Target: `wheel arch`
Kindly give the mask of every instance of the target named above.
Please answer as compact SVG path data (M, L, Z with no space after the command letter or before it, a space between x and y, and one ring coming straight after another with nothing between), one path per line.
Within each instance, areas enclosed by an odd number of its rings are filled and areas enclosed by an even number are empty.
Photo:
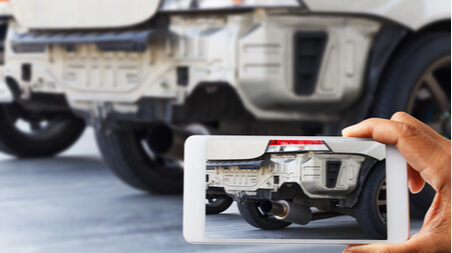
M450 19L445 19L439 20L435 22L430 23L425 25L416 31L415 33L427 33L446 32L451 32L451 19L449 18Z
M430 34L441 33L451 33L451 28L450 19L446 19L431 23L430 23L415 31L411 30L408 30L407 34L397 43L392 52L390 56L384 65L378 78L378 82L376 84L375 94L377 93L379 88L381 88L382 84L384 83L385 77L388 73L391 67L397 59L399 55L404 51L404 48L420 37ZM367 117L373 116L370 114L374 99L367 109Z
M364 186L365 182L367 182L368 178L371 173L370 173L377 165L381 163L385 163L385 159L379 161L373 158L368 157L363 163L361 166L359 177L358 185L355 191L352 192L347 198L340 201L339 206L342 208L351 208L355 207L358 202L360 196Z
M372 16L396 22L413 30L417 30L426 25L441 20L449 18L450 20L450 1L446 0L402 0L384 1L362 0L338 0L334 1L326 0L303 0L309 10L313 12L336 13L343 13L347 14Z
M375 101L376 95L383 82L385 76L396 59L406 46L419 37L427 34L440 33L450 33L451 29L450 18L444 19L427 24L417 30L413 30L395 23L385 23L374 40L372 47L369 53L366 71L363 80L364 89L360 99L345 115L344 120L339 128L339 130L349 125L357 123L365 118L371 117L371 111Z

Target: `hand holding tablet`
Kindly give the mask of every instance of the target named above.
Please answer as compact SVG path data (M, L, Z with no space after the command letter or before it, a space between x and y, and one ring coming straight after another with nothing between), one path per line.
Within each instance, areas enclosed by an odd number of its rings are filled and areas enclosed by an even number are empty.
M344 136L365 137L371 137L379 142L391 145L396 145L402 154L407 159L408 165L408 177L410 190L415 193L420 191L424 185L425 181L429 183L437 192L432 204L425 217L423 226L420 232L411 237L408 241L399 244L391 245L385 245L379 244L371 245L355 246L347 248L345 252L374 252L378 251L405 252L450 252L451 229L450 206L451 196L450 179L451 165L451 142L440 135L428 126L409 115L405 113L395 113L391 120L375 119L371 119L346 129L343 132Z
M382 238L361 224L356 214L350 215L356 218L357 222L369 237L358 238L342 233L330 234L325 234L323 239L305 235L301 230L316 231L313 226L320 227L318 222L331 220L320 225L338 223L331 217L315 221L313 213L320 211L312 206L321 196L315 196L311 191L323 191L317 182L317 187L308 186L309 179L303 182L303 175L310 175L301 173L301 180L297 182L305 195L313 201L300 201L295 197L278 200L281 196L272 193L280 191L281 182L288 183L274 175L269 183L270 194L262 194L257 192L264 190L262 181L248 172L243 174L248 181L235 180L232 188L226 184L224 179L236 169L241 172L240 167L250 171L255 170L266 176L265 168L279 169L284 168L289 170L297 167L278 164L281 159L298 161L300 171L307 170L304 165L321 157L318 152L332 152L326 156L344 155L344 151L340 152L326 144L332 139L325 137L242 137L238 136L194 137L187 143L186 163L188 160L185 185L184 235L189 242L200 243L280 243L356 244L379 243L347 247L346 252L372 252L380 250L391 250L395 252L407 252L415 250L436 252L450 251L450 140L445 139L423 123L404 113L397 113L390 120L372 119L343 130L344 136L372 138L377 141L389 145L394 145L401 151L400 155L394 146L386 146L385 169L386 189L386 228L387 236ZM209 199L209 188L223 185L223 195L214 195L220 198L225 195L227 207L232 204L230 199L240 200L244 196L253 195L253 189L242 187L249 187L257 183L254 199L266 198L265 205L259 204L256 210L268 218L272 218L278 222L288 222L289 226L275 231L291 231L260 238L256 236L249 237L242 233L237 236L227 237L209 236L208 230L209 217L205 215L206 196ZM406 189L406 162L401 158L401 153L408 161L408 178L411 192L421 191L425 181L432 185L437 194L425 219L423 229L407 241L408 235L408 219ZM207 160L212 153L206 155L207 143L211 139L217 149L221 146L214 143L221 139L231 141L266 140L268 146L264 152L252 154L252 145L239 145L225 153L228 159L237 156L246 162L246 154L260 157L273 156L269 165L264 162L237 164L215 164L215 159ZM341 179L340 172L354 171L352 166L347 170L342 165L347 162L339 158L341 164L330 161L330 170L320 177L324 188L337 188ZM367 165L359 161L358 157L370 150L359 148L362 152L352 151L346 160L358 164L360 174ZM303 160L303 151L278 158L273 151L289 151L295 149L307 151L311 155L310 159ZM241 219L248 222L244 230L256 235L266 233L266 230L256 228L247 218ZM231 222L223 227L217 227L217 230L230 231L237 221ZM342 180L341 185L351 187L352 192L362 192L351 183ZM304 217L288 216L287 211L295 210L300 214L304 210ZM357 141L369 141L369 139L343 138L345 143ZM320 170L328 171L328 159L320 163ZM223 213L230 216L236 210L233 205ZM213 170L215 176L222 178L216 182L208 179ZM370 152L364 160L379 159ZM334 203L338 197L333 194L328 197ZM376 198L376 206L383 203L381 198ZM215 203L216 198L211 198L207 203ZM308 225L290 225L290 223L306 224ZM347 191L341 191L349 198ZM334 167L340 168L336 174ZM372 182L378 181L374 175ZM360 197L356 203L362 202ZM242 209L241 215L246 214ZM215 210L219 213L224 210ZM305 206L310 206L308 211ZM298 234L298 238L293 237Z

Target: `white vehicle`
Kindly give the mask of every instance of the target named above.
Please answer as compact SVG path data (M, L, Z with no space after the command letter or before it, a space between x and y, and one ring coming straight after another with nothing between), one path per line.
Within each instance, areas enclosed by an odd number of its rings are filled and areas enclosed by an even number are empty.
M144 0L127 1L123 0L12 0L4 4L4 36L4 83L0 83L0 150L18 156L37 156L54 154L73 143L83 129L83 124L74 114L94 126L102 155L115 174L131 186L152 192L167 193L181 192L183 172L180 152L184 138L192 133L323 135L338 135L341 128L370 116L390 117L395 111L404 110L426 122L445 135L450 136L450 0L385 0L381 1L355 0ZM29 122L31 131L23 131L17 121Z
M385 170L385 148L383 144L372 141L316 140L249 140L238 144L228 140L208 140L206 148L206 195L208 200L215 196L216 202L207 201L206 214L219 213L230 206L226 200L234 199L243 218L252 226L268 230L282 229L293 223L303 225L315 220L328 218L340 215L349 215L356 218L362 229L376 238L385 239L387 235L386 175ZM320 211L311 212L313 207Z

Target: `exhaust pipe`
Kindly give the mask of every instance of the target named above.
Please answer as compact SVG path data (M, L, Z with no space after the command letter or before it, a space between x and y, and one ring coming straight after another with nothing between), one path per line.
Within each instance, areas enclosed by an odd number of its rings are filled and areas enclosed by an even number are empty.
M310 208L305 206L298 205L284 200L274 201L266 200L260 205L260 209L265 213L273 215L275 218L297 224L304 225L308 224L312 219L312 213Z
M207 135L211 133L204 126L197 124L190 125L184 128L172 126L165 124L159 124L153 126L149 129L147 134L145 138L148 145L151 151L157 155L176 159L183 160L184 150L184 145L185 141L189 136L194 135Z

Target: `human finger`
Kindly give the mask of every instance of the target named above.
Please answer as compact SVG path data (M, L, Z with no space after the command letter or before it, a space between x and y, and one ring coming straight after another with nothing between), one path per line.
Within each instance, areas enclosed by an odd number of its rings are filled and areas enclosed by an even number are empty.
M392 115L391 120L408 123L414 126L431 137L435 140L442 143L444 145L449 145L450 147L450 140L449 140L445 138L433 129L431 127L405 112L396 112L396 113Z
M407 170L408 174L408 185L412 193L419 193L423 188L425 184L425 180L422 177L419 172L415 170L409 165L408 166Z
M450 147L448 149L428 135L416 127L409 123L383 119L373 118L362 121L357 124L344 129L342 132L344 136L353 137L369 137L384 144L396 146L412 168L419 172L422 178L428 182L437 191L446 185L448 180L450 181L450 160L447 159L450 157Z

